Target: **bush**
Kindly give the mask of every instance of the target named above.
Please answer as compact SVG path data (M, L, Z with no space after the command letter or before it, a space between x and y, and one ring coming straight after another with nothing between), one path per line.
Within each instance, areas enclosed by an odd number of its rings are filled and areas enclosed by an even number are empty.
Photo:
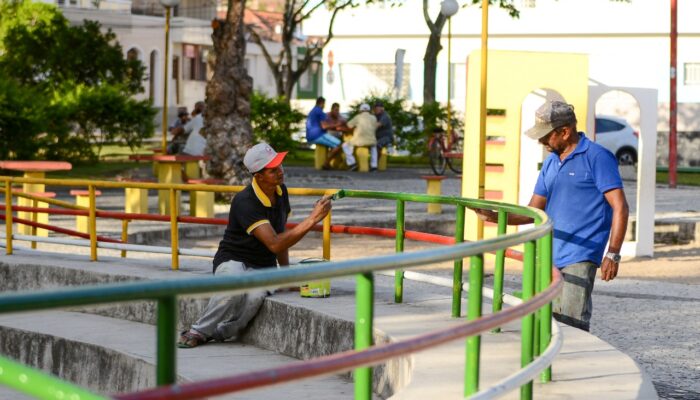
M128 61L123 58L121 46L117 43L115 34L109 30L103 34L99 23L86 21L80 26L71 26L54 5L22 0L18 1L0 0L0 95L0 141L3 145L0 151L4 158L27 159L59 159L73 162L82 161L96 161L100 145L106 141L119 141L130 146L138 146L142 139L153 135L153 119L155 112L148 100L136 101L132 96L142 91L144 68L139 61Z
M251 98L251 123L256 142L264 141L271 145L275 150L294 152L298 144L292 137L293 133L302 128L301 122L305 119L305 115L299 111L291 107L286 101L284 97L279 97L271 98L262 93L254 92Z

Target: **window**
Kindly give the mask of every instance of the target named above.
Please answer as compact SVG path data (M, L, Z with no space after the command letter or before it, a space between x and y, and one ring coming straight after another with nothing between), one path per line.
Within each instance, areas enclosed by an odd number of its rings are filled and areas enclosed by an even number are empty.
M684 85L700 85L700 63L684 63Z
M183 47L183 54L184 58L183 63L183 78L187 80L207 81L207 62L208 50L203 47L198 45L184 44Z
M619 131L624 129L624 125L614 121L607 119L599 118L595 118L595 133L598 134L614 131Z

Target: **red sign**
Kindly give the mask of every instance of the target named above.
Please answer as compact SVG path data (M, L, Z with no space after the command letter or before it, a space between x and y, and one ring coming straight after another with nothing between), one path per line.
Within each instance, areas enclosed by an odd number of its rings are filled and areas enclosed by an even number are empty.
M333 51L329 51L327 56L328 60L328 64L329 68L332 68L334 63L334 56Z

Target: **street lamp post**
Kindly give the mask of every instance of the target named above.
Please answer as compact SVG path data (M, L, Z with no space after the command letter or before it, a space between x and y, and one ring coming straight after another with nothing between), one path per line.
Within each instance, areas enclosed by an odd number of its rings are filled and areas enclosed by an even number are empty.
M166 12L165 33L165 42L163 76L164 87L163 92L162 128L162 154L166 154L167 144L168 122L168 107L169 103L168 98L168 84L169 80L168 75L169 53L170 37L170 25L171 9L179 5L180 0L160 0L160 4L164 7Z
M441 14L447 18L448 26L448 34L447 65L448 69L447 78L447 131L448 142L452 137L451 114L451 40L451 17L457 13L459 9L459 6L456 0L443 0L441 3Z

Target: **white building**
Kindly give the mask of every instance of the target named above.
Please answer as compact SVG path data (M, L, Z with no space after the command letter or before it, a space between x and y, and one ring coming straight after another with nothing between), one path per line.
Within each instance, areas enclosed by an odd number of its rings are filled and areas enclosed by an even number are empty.
M654 88L659 90L659 131L668 131L670 28L670 1L634 0L628 3L605 0L514 0L521 17L515 20L497 6L490 6L489 31L489 49L581 53L589 55L591 83L615 86ZM405 49L403 95L415 102L422 103L423 81L423 58L428 38L428 32L420 0L405 0L400 7L390 7L388 2L341 12L335 20L333 40L324 51L323 94L329 100L348 104L372 92L386 92L393 87L395 54L398 49ZM678 0L678 131L700 131L700 25L696 21L700 11L700 0ZM466 56L480 47L481 9L467 1L459 1L465 5L452 19L452 58L447 62L447 23L443 31L442 42L443 48L438 57L436 98L444 103L447 93L447 67L451 68L452 105L463 109L466 83ZM323 35L327 30L329 15L320 10L304 28L306 35ZM603 111L612 110L619 114L631 113L630 122L634 125L634 111L619 110L622 99L608 99L611 104L602 104ZM439 0L431 0L429 14L434 21L439 12ZM332 80L326 79L329 73L328 54L333 52Z

